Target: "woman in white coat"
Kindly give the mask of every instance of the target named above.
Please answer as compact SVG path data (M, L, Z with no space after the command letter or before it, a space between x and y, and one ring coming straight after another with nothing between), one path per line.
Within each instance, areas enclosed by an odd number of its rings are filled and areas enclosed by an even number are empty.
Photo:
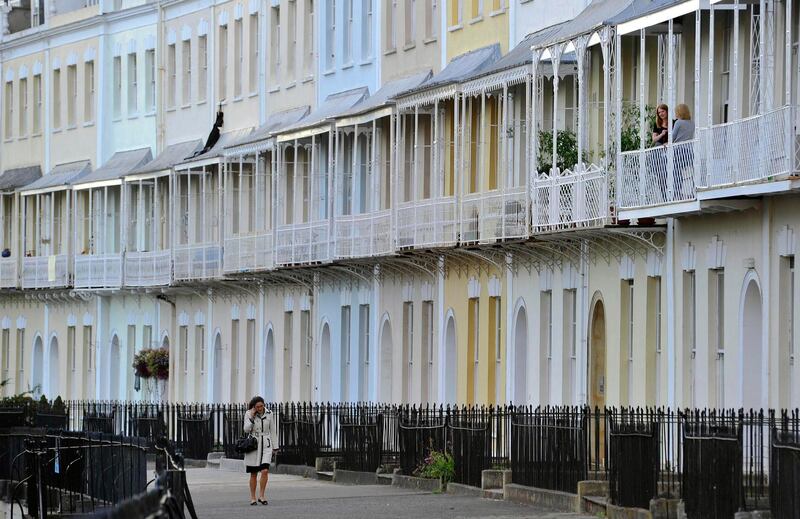
M246 454L244 459L247 472L250 476L249 484L251 505L268 504L265 496L273 450L277 450L275 427L272 412L266 408L264 399L259 396L254 396L249 403L244 422L244 432L251 435L257 439L258 445L257 449ZM261 472L258 500L256 496L257 476Z

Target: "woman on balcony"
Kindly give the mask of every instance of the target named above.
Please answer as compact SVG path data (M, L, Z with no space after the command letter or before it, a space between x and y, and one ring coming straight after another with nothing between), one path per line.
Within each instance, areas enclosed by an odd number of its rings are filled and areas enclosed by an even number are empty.
M271 410L266 408L264 399L259 396L254 396L249 403L248 410L245 414L244 425L244 432L255 437L259 446L254 450L245 454L244 458L246 470L250 475L249 484L251 505L268 505L265 495L273 449L278 450L275 446L274 423ZM261 472L258 500L256 496L257 477Z
M652 140L654 145L666 145L668 142L669 122L668 117L668 106L665 104L659 104L656 110L656 119L652 131Z
M676 106L675 113L677 118L673 123L673 144L678 144L674 148L673 193L673 200L683 200L689 193L685 192L685 188L692 188L692 167L694 162L693 149L690 144L679 145L685 143L694 139L695 129L694 123L691 119L691 114L689 108L686 104L680 104Z

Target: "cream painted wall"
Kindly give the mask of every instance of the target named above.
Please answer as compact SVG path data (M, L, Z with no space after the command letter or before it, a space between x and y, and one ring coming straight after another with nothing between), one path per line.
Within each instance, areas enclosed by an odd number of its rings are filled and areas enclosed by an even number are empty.
M46 60L44 52L37 52L18 58L9 60L2 64L2 72L3 98L0 102L3 106L3 123L0 128L3 133L2 153L0 151L0 169L5 170L22 166L39 165L44 169L44 161L45 99L45 84L44 65ZM23 136L20 131L20 95L21 71L27 68L26 77L28 95L27 130ZM42 105L39 133L33 133L34 93L34 76L38 73L41 77ZM5 88L9 74L13 74L13 109L12 132L10 136L5 134L6 121L5 116L7 112L5 93Z

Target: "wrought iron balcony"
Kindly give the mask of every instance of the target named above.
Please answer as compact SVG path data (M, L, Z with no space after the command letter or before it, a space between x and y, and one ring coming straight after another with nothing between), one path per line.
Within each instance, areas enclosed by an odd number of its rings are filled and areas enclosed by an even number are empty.
M261 270L266 270L274 268L272 232L262 232L250 234L233 236L225 240L224 273L231 273Z
M619 160L620 167L618 205L619 209L635 209L687 201L697 199L695 180L701 156L698 139L670 145L622 153Z
M334 223L335 231L334 254L337 259L369 257L390 254L394 251L394 246L391 231L391 210L378 211L354 215L347 215L337 216Z
M74 284L75 288L119 288L122 284L122 253L110 253L105 254L79 255L75 257L75 269Z
M203 279L213 279L221 276L223 259L222 256L222 248L215 243L209 244L179 245L175 247L174 256L174 280L181 281Z
M529 215L526 185L518 187L466 194L462 197L461 228L461 242L469 242L492 243L498 240L517 239L527 238L529 234Z
M457 244L459 223L457 217L457 205L455 196L449 196L415 201L400 203L397 212L397 248L418 248L449 247Z
M329 223L326 219L319 221L285 225L278 227L276 235L276 264L284 266L328 262L330 258L330 236Z
M18 286L17 271L17 259L13 257L6 258L0 258L0 288L15 288Z
M608 176L606 171L594 165L586 167L579 165L574 171L568 170L562 172L555 170L550 173L534 174L531 181L532 217L532 233L545 233L579 228L598 227L606 224L610 213L608 197Z
M68 259L66 254L59 254L61 255L23 257L22 288L40 289L47 288L66 287L69 283Z
M138 252L127 252L125 255L125 285L132 287L142 287L165 286L170 284L171 280L171 255L170 250L158 250L160 251Z

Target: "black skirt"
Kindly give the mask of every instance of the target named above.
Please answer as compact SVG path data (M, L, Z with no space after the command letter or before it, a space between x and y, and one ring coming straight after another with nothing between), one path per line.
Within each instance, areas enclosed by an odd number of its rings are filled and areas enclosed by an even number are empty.
M258 473L263 470L267 470L271 467L269 463L263 463L259 466L246 466L246 472L251 474L255 474Z

